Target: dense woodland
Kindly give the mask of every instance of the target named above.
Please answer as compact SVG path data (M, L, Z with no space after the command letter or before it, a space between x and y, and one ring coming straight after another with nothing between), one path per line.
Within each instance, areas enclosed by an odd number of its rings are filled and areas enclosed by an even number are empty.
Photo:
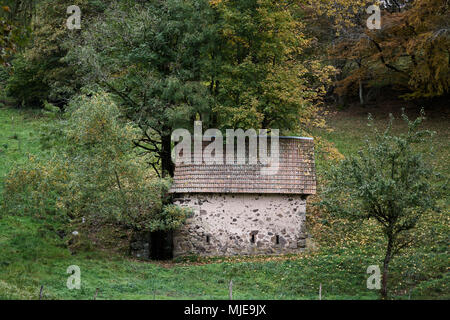
M448 217L447 160L435 166L430 160L433 131L421 129L427 114L441 113L448 123L450 76L450 2L446 0L390 0L378 2L371 0L280 0L0 0L0 107L39 115L40 128L34 132L39 151L30 151L2 172L0 217L30 217L43 220L73 253L88 252L95 246L107 247L118 237L124 240L125 246L111 245L126 255L128 241L138 232L170 231L180 226L192 212L172 204L168 192L174 171L171 155L173 130L179 128L193 129L194 120L202 120L204 128L255 128L280 129L281 134L315 137L320 192L313 200L309 222L315 245L328 254L339 244L352 252L351 257L376 255L383 266L382 298L388 298L388 273L391 260L406 250L409 255L398 258L407 266L409 257L432 254L435 259L420 275L402 286L397 266L393 275L398 297L406 288L421 288L421 297L449 297L447 275ZM336 110L344 110L349 120L359 112L375 113L393 101L393 113L402 114L404 122L395 128L393 118L382 132L369 120L373 134L370 141L359 144L353 136L346 140L352 152L343 151L333 138L330 117ZM376 3L381 9L381 29L368 29L368 7ZM81 8L81 28L69 28L67 8L73 4ZM408 117L400 109L409 103L425 109ZM0 156L12 150L6 142L0 149ZM82 237L70 234L75 230L85 230ZM20 138L14 133L18 148L21 153ZM424 279L431 289L419 287ZM448 150L442 150L442 159L448 158Z

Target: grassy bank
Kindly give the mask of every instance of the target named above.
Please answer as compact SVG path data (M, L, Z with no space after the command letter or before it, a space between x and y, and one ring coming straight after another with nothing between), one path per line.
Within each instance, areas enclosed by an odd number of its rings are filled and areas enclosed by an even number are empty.
M140 262L106 251L96 249L72 255L68 249L64 239L60 238L51 222L30 217L0 216L0 299L38 299L40 286L44 286L44 299L92 299L98 287L98 299L228 299L228 282L233 279L234 299L317 299L319 288L322 284L322 299L377 299L378 294L366 288L367 266L382 263L382 251L370 245L359 248L335 248L333 243L314 252L282 257L244 257L203 259L195 258L174 262ZM443 220L438 226L433 219L433 227L440 236L438 243L435 247L415 248L396 258L392 265L392 286L393 298L405 299L430 298L449 299L448 254L442 240L448 233L448 220ZM33 112L7 109L0 109L0 181L15 163L26 161L27 153L39 153L39 125L48 120ZM344 111L332 115L329 120L334 132L322 131L317 133L333 142L343 155L356 151L364 143L364 136L367 132L365 110L356 115L351 116ZM448 173L449 167L448 157L449 139L448 118L437 117L429 120L425 126L438 132L435 140L436 154L432 159L441 170ZM71 265L78 265L81 270L81 290L68 290L66 268ZM380 125L385 123L386 116L375 121ZM449 216L445 211L439 219ZM326 170L318 163L319 170ZM444 206L448 199L441 199Z
M28 154L36 154L40 151L39 140L39 127L45 120L41 115L40 111L27 110L23 111L5 108L0 108L0 191L2 187L2 182L4 177L14 165L19 164L26 160Z

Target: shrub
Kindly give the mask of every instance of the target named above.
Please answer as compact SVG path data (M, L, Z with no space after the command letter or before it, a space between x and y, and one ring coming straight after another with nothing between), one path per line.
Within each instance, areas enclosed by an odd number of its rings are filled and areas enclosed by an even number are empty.
M9 173L5 180L5 185L3 193L2 213L12 215L29 215L40 218L51 215L63 220L67 218L66 206L62 201L68 190L68 170L61 163L58 159L49 159L45 161L30 156L26 164L14 167Z
M132 141L137 135L137 129L121 119L120 111L109 95L102 92L88 96L79 97L70 104L67 116L55 125L47 126L44 140L47 146L52 146L47 154L38 159L30 158L27 164L13 169L8 176L5 183L3 208L7 214L31 215L38 217L53 215L66 222L82 218L96 224L116 223L136 231L166 231L179 227L189 214L188 210L172 205L168 196L170 181L158 179L151 175L144 160L138 157L133 148Z
M321 204L338 217L351 221L357 221L360 226L364 220L372 220L380 226L386 239L386 243L381 294L383 298L387 298L387 283L389 263L401 250L410 247L415 237L413 232L419 221L426 213L437 209L436 204L438 193L433 184L433 179L436 175L431 164L425 161L423 153L413 147L420 143L429 143L433 133L426 130L419 130L420 125L424 119L423 115L411 122L404 113L402 117L408 126L408 132L396 135L392 131L393 115L386 130L381 133L375 130L375 139L366 141L366 145L358 154L341 161L338 165L332 167L328 174L328 183L323 193L323 200Z
M16 104L20 106L30 106L34 107L41 106L43 100L47 99L50 89L44 80L45 74L45 69L41 65L32 63L19 54L12 62L12 75L6 80L6 92L9 97L13 97L16 101Z

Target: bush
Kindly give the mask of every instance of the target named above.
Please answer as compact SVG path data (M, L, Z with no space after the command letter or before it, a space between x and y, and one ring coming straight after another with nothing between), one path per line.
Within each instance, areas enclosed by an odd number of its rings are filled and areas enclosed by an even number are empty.
M180 226L189 214L188 210L172 205L168 196L170 181L158 179L151 175L144 160L138 157L133 148L132 141L137 135L137 129L121 119L120 111L109 95L99 92L90 97L82 96L70 103L68 115L54 125L47 126L45 140L47 146L52 146L47 155L35 159L30 157L26 165L19 166L12 170L6 179L2 205L6 214L45 217L51 215L64 222L84 219L94 224L119 224L135 231L165 231L174 229Z
M16 215L25 216L30 215L38 218L42 218L51 215L63 220L68 216L65 211L65 206L61 200L68 191L68 170L61 163L59 159L50 159L43 161L30 156L26 164L14 167L9 173L5 180L5 185L3 193L2 213L12 215Z
M9 97L13 97L16 101L16 105L35 107L41 106L43 100L47 99L50 89L44 80L45 70L41 65L32 63L19 54L12 62L12 74L6 82L6 92Z
M381 294L383 298L387 298L387 282L389 262L402 250L411 246L415 239L415 230L420 220L429 212L434 212L438 210L436 204L439 194L433 183L433 178L437 176L431 164L424 160L424 153L418 150L415 146L422 143L427 143L431 145L432 132L418 129L424 119L423 109L421 116L414 121L410 121L403 112L402 117L408 128L407 132L395 135L392 131L393 115L385 132L374 131L374 140L366 140L366 145L357 154L341 161L338 165L332 166L328 173L328 183L322 195L323 199L321 204L334 215L351 222L357 222L360 226L364 220L371 220L379 225L386 241L385 257L383 265L383 277Z

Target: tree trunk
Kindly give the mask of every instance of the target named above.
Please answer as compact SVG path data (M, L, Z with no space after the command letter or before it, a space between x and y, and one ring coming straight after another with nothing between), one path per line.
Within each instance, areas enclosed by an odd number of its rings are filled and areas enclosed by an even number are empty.
M386 301L388 294L387 282L388 278L388 270L390 261L392 257L392 245L393 241L391 237L388 238L388 243L386 251L386 253L383 265L382 283L381 294L381 298Z
M363 84L361 80L359 80L359 92L360 104L363 106L365 103L364 99Z
M169 135L165 135L161 137L161 165L162 177L169 177L167 176L173 177L174 173L174 165L171 158L171 136L169 132ZM163 130L164 133L167 130Z

